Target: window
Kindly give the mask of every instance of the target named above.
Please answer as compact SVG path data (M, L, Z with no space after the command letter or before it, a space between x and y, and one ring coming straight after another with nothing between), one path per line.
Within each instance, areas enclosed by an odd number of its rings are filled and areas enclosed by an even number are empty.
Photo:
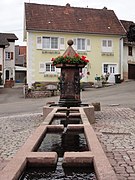
M105 73L109 72L108 71L108 64L104 64L103 71Z
M58 38L56 37L43 37L43 49L58 49Z
M113 50L113 42L114 41L110 40L104 39L106 40L102 40L102 52L112 52Z
M132 56L132 47L130 46L128 46L128 55L131 56Z
M81 38L78 38L77 41L77 50L82 50L82 51L86 50L86 46L85 39Z
M6 52L5 54L6 58L5 56L6 60L10 60L10 52Z
M81 51L90 51L91 49L91 43L90 39L80 38L77 38L73 39L73 46L74 50Z
M50 63L45 63L43 62L39 64L39 71L40 73L51 72L55 72L56 70L55 66L54 66Z
M46 72L55 72L55 67L50 63L46 63L45 66Z
M5 56L6 60L13 60L13 52L5 52Z
M64 50L65 48L65 42L64 37L37 37L36 40L36 47L37 49L52 50L57 50L59 49Z

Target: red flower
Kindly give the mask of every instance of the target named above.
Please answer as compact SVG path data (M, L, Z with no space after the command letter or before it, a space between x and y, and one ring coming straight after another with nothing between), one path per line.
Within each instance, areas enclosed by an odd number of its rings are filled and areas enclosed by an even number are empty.
M81 59L84 60L86 59L86 56L82 56Z
M54 61L55 59L56 58L52 58L51 61Z
M75 57L79 57L79 56L76 52Z

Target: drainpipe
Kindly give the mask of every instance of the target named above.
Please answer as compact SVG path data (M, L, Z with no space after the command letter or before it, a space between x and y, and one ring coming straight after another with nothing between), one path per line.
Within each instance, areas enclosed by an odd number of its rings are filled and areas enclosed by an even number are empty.
M3 67L2 72L3 70L3 77L2 75L3 79L3 85L5 85L5 52L3 47Z
M120 47L119 46L120 51L119 58L120 58L119 65L119 72L121 75L121 79L123 79L123 36L122 38L121 36L119 45Z

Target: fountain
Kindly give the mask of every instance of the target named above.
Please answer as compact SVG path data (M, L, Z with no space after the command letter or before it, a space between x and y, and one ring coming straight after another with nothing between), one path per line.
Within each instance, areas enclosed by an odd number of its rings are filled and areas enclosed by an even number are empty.
M88 60L83 56L81 57L77 54L75 52L72 47L73 41L69 39L68 44L69 46L63 56L53 59L53 63L57 68L61 68L60 87L60 98L59 103L48 107L48 106L43 107L43 116L44 120L43 122L28 139L24 145L20 149L13 159L9 163L2 171L0 175L0 179L5 180L25 180L40 179L44 180L55 179L76 179L80 180L84 179L95 180L116 180L117 178L101 146L91 125L91 123L95 123L94 111L94 107L87 104L82 104L80 97L80 72L83 67L87 64Z

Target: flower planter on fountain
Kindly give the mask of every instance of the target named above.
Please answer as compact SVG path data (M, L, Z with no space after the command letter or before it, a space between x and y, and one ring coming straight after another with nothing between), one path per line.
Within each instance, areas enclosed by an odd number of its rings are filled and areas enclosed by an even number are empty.
M63 55L56 58L52 58L53 64L57 68L61 68L60 85L60 95L59 106L66 107L77 107L81 105L80 94L80 73L81 71L89 61L90 60L87 60L85 56L81 56L81 57L76 53L72 47L73 43L73 41L69 39L68 44L69 46Z

